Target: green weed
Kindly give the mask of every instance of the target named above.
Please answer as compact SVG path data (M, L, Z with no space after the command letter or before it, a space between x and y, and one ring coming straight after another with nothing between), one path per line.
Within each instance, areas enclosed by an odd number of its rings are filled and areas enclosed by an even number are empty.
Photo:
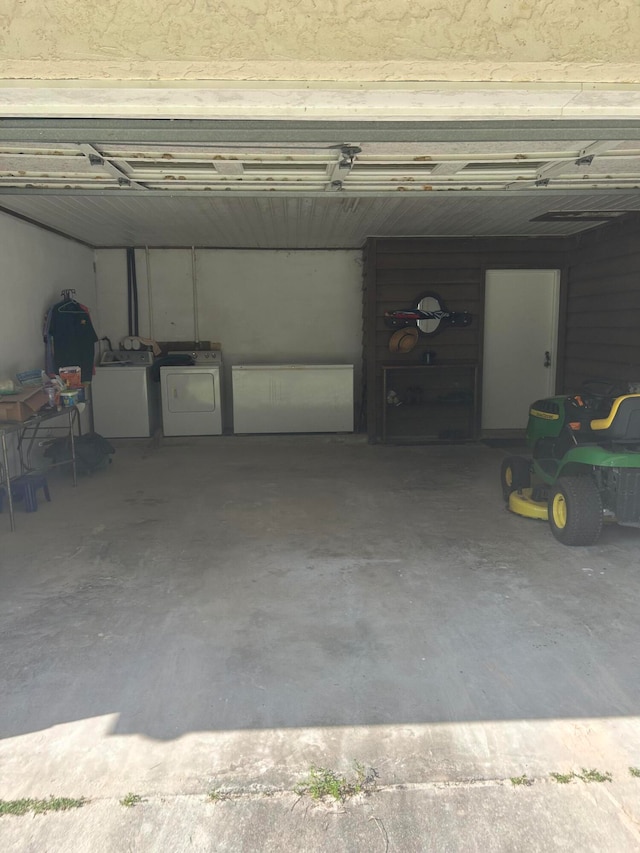
M515 777L512 776L510 780L513 786L531 786L535 780L529 778L525 773L523 775Z
M640 778L640 768L632 766L629 766L629 771L632 776Z
M220 802L231 798L230 792L222 789L214 789L208 792L208 797L209 801L214 802Z
M0 816L8 814L20 816L28 813L39 814L52 811L65 811L81 807L89 801L84 797L79 799L62 797L55 797L52 795L47 799L39 799L27 798L15 800L0 800Z
M332 798L343 803L352 796L372 790L375 786L377 774L373 767L366 771L363 765L355 761L353 777L349 778L327 768L312 766L307 777L295 786L294 790L299 796L307 795L316 800L321 800L325 798Z
M555 772L550 774L552 779L560 784L568 784L573 781L574 778L576 778L576 774L572 772L565 774L557 773Z
M142 802L142 798L140 795L130 792L120 800L120 804L126 807L132 807Z
M582 768L582 772L580 774L576 774L581 780L587 783L594 782L612 782L612 774L606 771L604 773L594 768L590 769Z
M572 772L566 774L556 773L551 773L551 778L561 784L567 784L571 782L575 779L579 779L585 783L598 782L612 782L612 774L607 771L602 772L594 768L588 769L583 767L580 773Z

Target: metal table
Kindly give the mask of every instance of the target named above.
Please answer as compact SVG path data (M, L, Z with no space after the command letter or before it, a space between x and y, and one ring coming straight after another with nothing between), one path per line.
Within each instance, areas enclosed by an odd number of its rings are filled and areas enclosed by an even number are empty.
M5 485L9 510L10 525L11 531L15 531L15 526L13 500L11 492L11 478L9 474L9 464L7 442L7 436L13 434L17 435L17 446L21 475L33 469L31 465L31 453L41 426L45 423L59 417L67 416L67 422L60 426L47 426L52 430L63 430L68 434L70 445L70 459L62 462L53 463L50 467L69 464L72 466L73 478L73 485L77 486L77 478L75 444L75 428L77 424L79 437L81 433L78 406L73 406L59 411L55 409L42 411L23 421L0 421L0 446L1 460L0 485Z

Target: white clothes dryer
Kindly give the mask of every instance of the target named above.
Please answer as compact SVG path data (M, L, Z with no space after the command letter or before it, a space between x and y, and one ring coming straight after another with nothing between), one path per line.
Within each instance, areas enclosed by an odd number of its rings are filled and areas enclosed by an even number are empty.
M222 435L221 362L221 351L190 351L181 353L171 352L168 356L181 355L189 355L194 363L170 366L166 365L160 368L160 376L163 432L165 436Z

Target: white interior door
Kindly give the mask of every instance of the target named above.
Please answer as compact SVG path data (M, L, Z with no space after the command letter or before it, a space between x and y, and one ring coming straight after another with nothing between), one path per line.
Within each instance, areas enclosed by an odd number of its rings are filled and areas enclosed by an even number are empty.
M559 270L488 270L486 276L484 331L482 430L523 429L526 425L530 403L537 399L554 394L555 383L559 301Z

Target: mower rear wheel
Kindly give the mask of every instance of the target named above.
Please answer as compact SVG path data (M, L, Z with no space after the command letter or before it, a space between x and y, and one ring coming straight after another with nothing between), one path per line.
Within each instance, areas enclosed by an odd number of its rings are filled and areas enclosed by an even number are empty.
M601 533L603 525L603 510L601 498L595 482L590 476L566 476L560 478L550 490L548 501L548 519L553 534L562 544L570 546L586 546L595 544Z
M531 479L530 462L525 457L513 456L504 458L501 468L501 484L504 501L508 502L510 494L515 491L530 487L531 483Z

